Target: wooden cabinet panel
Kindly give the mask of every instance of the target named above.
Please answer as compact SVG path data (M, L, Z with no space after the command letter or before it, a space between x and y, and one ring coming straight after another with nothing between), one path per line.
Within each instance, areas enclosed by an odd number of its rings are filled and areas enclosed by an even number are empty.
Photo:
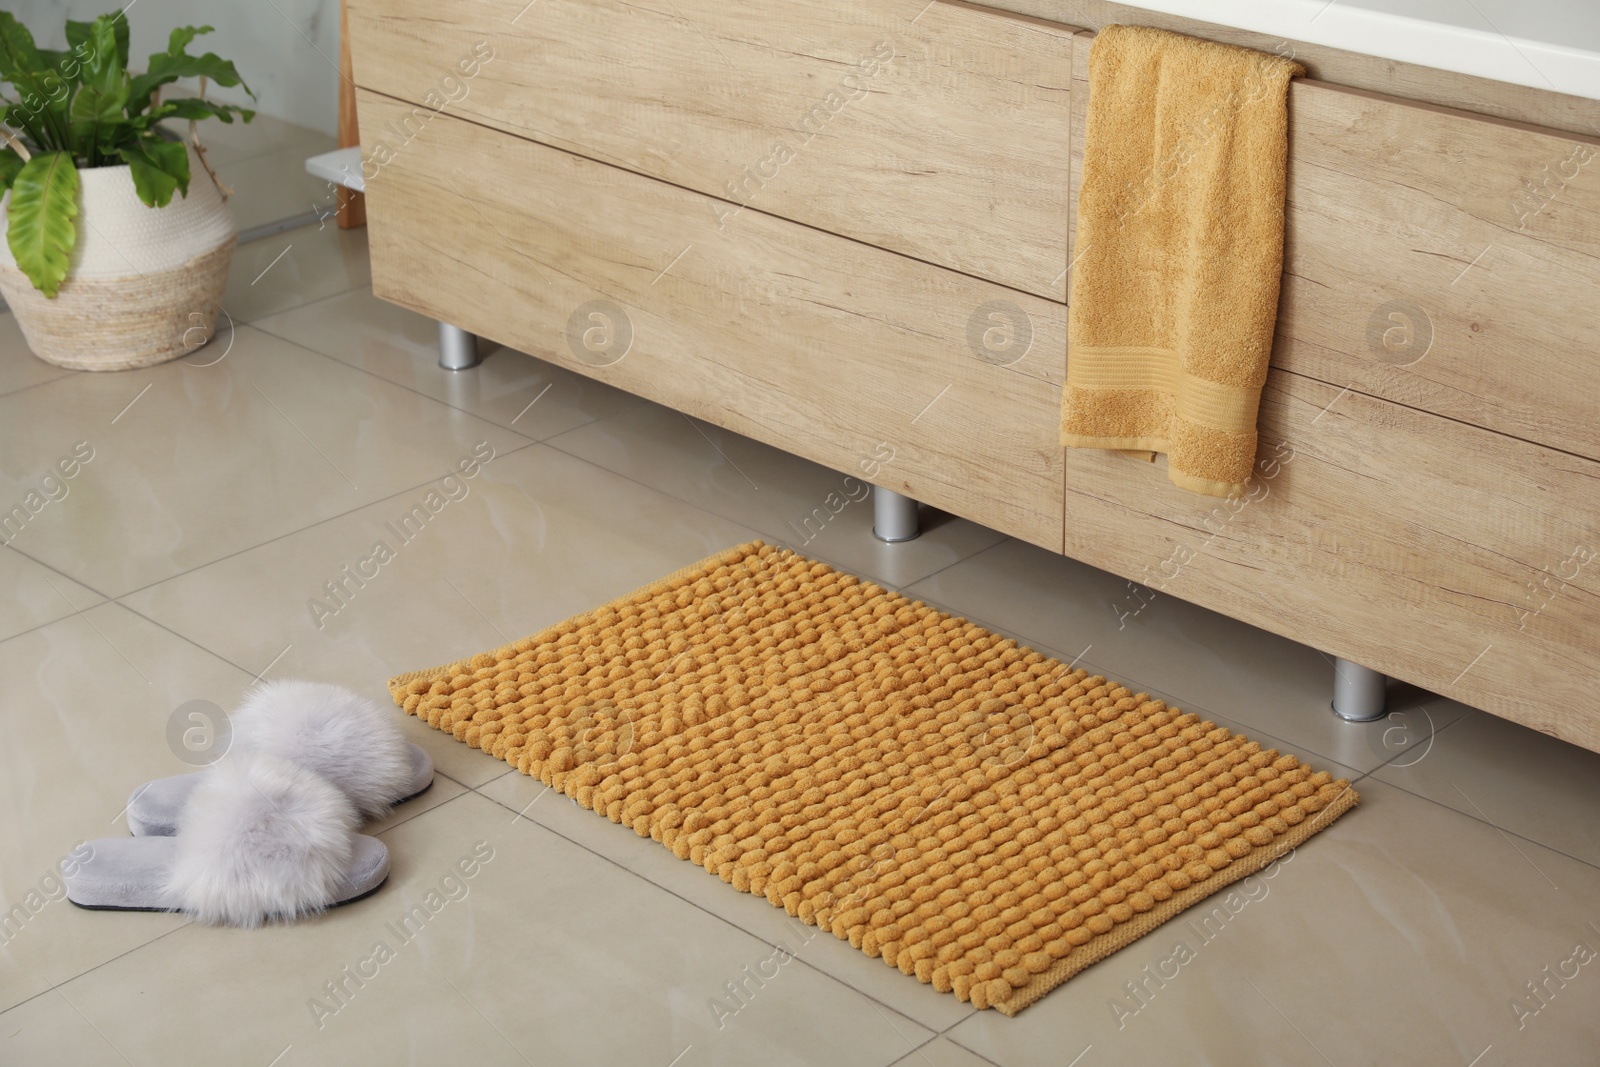
M1261 455L1248 497L1232 502L1197 497L1168 484L1163 467L1096 450L1067 449L1065 552L1158 591L1194 602L1600 752L1600 708L1593 699L1600 677L1596 635L1600 633L1600 464L1289 373L1270 374L1260 413Z
M1060 551L1062 477L1057 415L1065 358L1065 306L755 211L735 227L719 227L709 199L701 194L450 117L438 116L385 162L370 159L367 197L376 295L859 477L886 443L894 454L872 481L1056 551ZM362 122L384 126L410 114L411 105L361 91Z
M702 211L736 234L756 211L776 214L1038 295L1065 300L1070 27L944 0L838 0L718 2L711 0L463 0L350 0L356 67L361 87L430 107L708 194ZM406 141L408 133L361 116L367 146ZM465 79L452 66L477 49L492 56Z
M1286 268L1274 364L1322 380L1596 459L1600 453L1600 190L1600 139L1560 134L1316 83L1293 86Z

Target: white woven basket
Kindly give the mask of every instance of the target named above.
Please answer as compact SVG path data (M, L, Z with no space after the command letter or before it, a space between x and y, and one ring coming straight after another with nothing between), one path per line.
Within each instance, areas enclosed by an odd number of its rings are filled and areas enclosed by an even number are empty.
M148 208L138 199L128 166L81 169L77 234L67 277L55 298L45 298L18 268L6 242L0 239L0 288L35 356L56 365L83 370L114 370L150 366L193 352L212 338L236 239L233 217L191 146L188 197L177 196L164 208ZM0 202L0 237L8 224L9 192Z

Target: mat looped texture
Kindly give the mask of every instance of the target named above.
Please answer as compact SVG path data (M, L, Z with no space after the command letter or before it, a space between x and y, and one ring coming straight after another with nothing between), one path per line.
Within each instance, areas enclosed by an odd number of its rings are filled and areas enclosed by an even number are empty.
M1282 856L1356 803L1349 784L1179 710L794 553L756 542L720 554L604 606L487 654L391 679L391 693L404 710L543 781L732 883L967 1002L1013 1014L1058 984L1202 899Z

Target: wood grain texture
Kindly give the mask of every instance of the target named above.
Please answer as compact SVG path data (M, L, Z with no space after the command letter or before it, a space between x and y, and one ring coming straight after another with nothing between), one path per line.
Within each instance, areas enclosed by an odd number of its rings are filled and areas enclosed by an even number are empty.
M523 11L526 0L487 0L445 7L431 0L350 0L360 86L415 103L438 91L455 58L486 42L495 53L446 112L717 197L726 227L737 230L752 207L1046 297L1065 300L1070 28L960 3L922 0L748 0L738 5L702 0L545 0Z
M1073 90L1069 106L1069 184L1068 241L1069 257L1068 294L1070 298L1071 270L1076 264L1076 231L1078 196L1082 183L1084 156L1084 140L1086 132L1089 100L1088 65L1095 34L1089 31L1079 31L1072 40L1073 58Z
M368 186L374 289L379 296L858 477L883 442L895 453L873 482L1059 552L1061 545L1061 462L1056 417L1065 362L1065 306L751 210L737 227L719 228L710 197L450 117L438 115L388 159L372 156ZM363 120L381 126L402 121L412 106L361 90ZM1027 347L1001 336L1013 319L1032 337ZM619 349L624 330L631 331L631 347Z
M1600 290L1600 138L1582 137L1299 79L1291 85L1285 268L1272 366L1600 460L1600 310L1592 295ZM1092 36L1085 34L1075 44L1073 187L1081 179L1083 118L1088 100L1087 62Z
M1291 143L1284 282L1273 365L1441 415L1600 460L1600 306L1600 140L1484 119L1316 83L1301 83L1291 89Z
M990 0L996 7L1094 31L1112 24L1146 25L1273 53L1286 43L1313 79L1576 133L1591 134L1600 128L1600 102L1549 90L1516 85L1324 46L1148 10L1103 0Z
M338 109L338 146L342 148L360 144L360 139L347 3L341 0L340 19L340 75ZM342 229L359 228L366 224L364 195L341 186L336 189L337 205L337 226Z
M1260 413L1261 455L1249 496L1236 502L1201 499L1169 485L1163 467L1096 450L1067 449L1066 554L1120 574L1158 593L1145 611L1159 611L1159 593L1177 596L1600 752L1600 660L1595 656L1600 623L1600 464L1288 373L1271 373Z

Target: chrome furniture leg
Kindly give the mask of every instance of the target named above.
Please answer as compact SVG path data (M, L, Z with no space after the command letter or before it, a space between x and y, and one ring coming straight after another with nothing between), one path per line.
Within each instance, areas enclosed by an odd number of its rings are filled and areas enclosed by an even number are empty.
M439 364L442 368L453 371L465 370L475 366L481 361L477 352L475 335L460 328L444 322L439 322L439 347L440 351Z
M913 499L876 485L873 489L874 513L873 535L879 540L888 543L909 541L919 536L918 513L917 502Z
M1335 661L1335 676L1332 709L1340 717L1348 721L1359 722L1374 720L1385 716L1385 690L1387 679L1382 673L1338 657Z

